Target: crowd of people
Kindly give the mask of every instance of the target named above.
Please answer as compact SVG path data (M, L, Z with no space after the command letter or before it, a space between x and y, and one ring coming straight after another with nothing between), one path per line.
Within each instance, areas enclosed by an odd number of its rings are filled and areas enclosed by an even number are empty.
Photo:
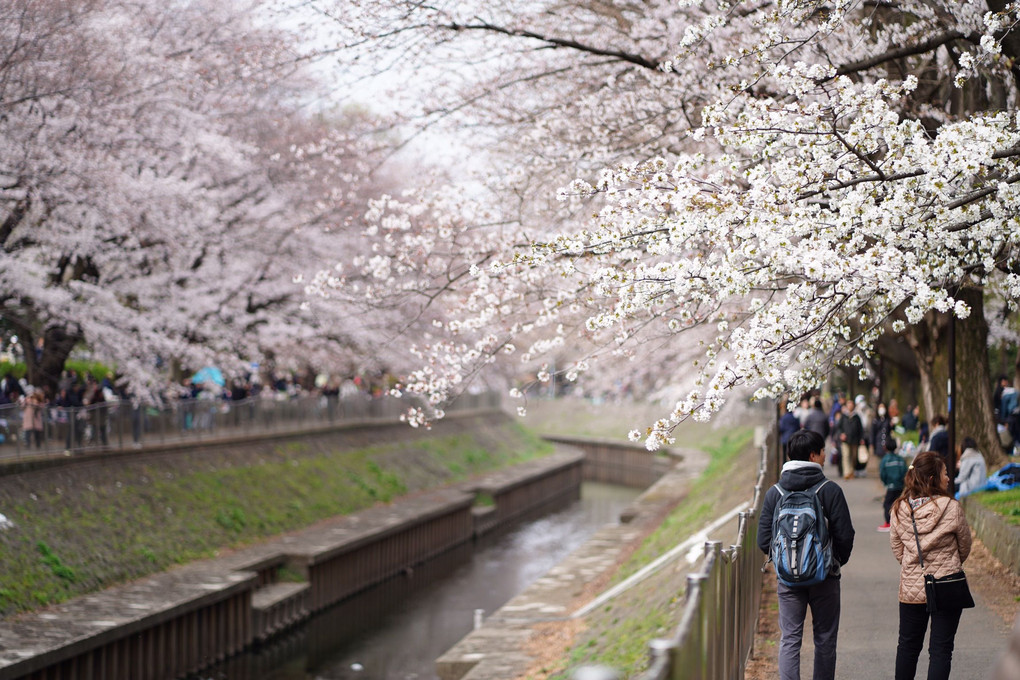
M812 611L815 658L813 679L831 680L835 674L840 592L840 569L851 557L855 531L842 486L825 477L825 468L830 465L844 486L867 476L868 462L877 457L879 478L886 491L882 499L884 522L876 530L890 534L890 549L900 565L899 630L893 674L895 680L913 680L928 629L929 680L949 679L955 637L964 607L973 606L962 567L970 552L971 536L959 499L985 486L987 475L986 461L973 437L963 436L954 457L950 455L946 416L937 413L926 423L915 405L901 412L895 400L869 402L863 394L853 399L837 394L827 410L819 394L783 406L779 424L780 440L787 458L778 483L766 495L759 525L759 546L776 564L780 630L779 672L781 680L799 680L803 626L808 608ZM816 568L803 551L799 559L820 573L813 579L790 574L790 561L781 556L794 543L808 540L805 535L816 527L810 518L821 514L818 546L825 546ZM1017 392L1005 384L994 396L1003 445L1011 452L1015 440ZM956 590L948 604L944 593L936 606L933 592L951 587ZM815 500L815 510L800 496ZM799 542L791 554L798 556Z
M806 395L796 404L788 401L779 420L780 441L785 448L794 432L804 429L818 433L827 443L827 459L844 479L866 477L869 459L879 458L879 472L883 470L883 461L888 454L894 454L887 466L899 469L892 461L897 457L911 457L921 452L930 450L936 452L950 470L955 470L956 478L953 487L958 499L985 485L987 472L982 455L973 437L963 437L954 457L950 457L947 418L944 414L935 414L929 423L921 417L920 406L911 404L902 414L896 399L871 404L862 393L850 400L845 394L837 393L827 411L819 395ZM1003 397L996 393L997 414L1010 414L1010 397L1015 408L1017 393L1011 387L1004 391L1006 405L1002 407ZM1009 433L1003 420L999 431ZM896 491L895 483L889 490ZM1012 438L1009 443L1012 452Z
M79 445L85 437L101 447L108 444L109 407L120 402L130 403L135 413L136 440L144 418L142 401L113 375L98 379L89 373L80 374L72 369L65 369L54 388L33 386L23 379L19 380L9 373L0 377L0 435L0 443L18 436L26 448L42 448L45 435L62 438L67 450ZM218 370L203 370L177 381L168 381L164 388L147 397L145 408L174 409L186 415L196 415L182 420L181 427L187 429L201 426L202 409L192 408L191 404L222 404L225 409L228 403L254 399L281 401L313 396L336 400L361 395L367 398L378 398L387 392L393 381L389 374L357 375L339 378L324 374L276 371L265 377L250 373L227 380Z

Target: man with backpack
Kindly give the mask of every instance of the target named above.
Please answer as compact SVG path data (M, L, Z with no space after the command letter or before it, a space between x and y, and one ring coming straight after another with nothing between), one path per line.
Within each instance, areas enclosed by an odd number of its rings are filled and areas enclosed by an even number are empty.
M780 680L800 680L800 652L807 607L812 611L814 647L814 665L813 680L833 680L835 673L837 637L840 611L840 567L849 561L855 534L848 506L842 490L836 483L825 478L823 471L825 441L821 435L813 431L799 430L791 436L786 449L789 460L783 466L779 483L770 488L766 494L759 522L758 545L774 564L778 581L777 590L781 636L779 655Z

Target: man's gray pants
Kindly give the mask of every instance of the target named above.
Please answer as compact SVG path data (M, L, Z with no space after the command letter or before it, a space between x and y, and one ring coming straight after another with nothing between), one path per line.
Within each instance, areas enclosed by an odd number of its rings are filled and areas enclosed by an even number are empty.
M777 589L781 637L778 661L780 680L800 680L800 653L807 608L811 608L814 646L814 665L813 680L833 680L835 673L837 640L840 612L840 578L834 577L812 586L790 587L778 582Z

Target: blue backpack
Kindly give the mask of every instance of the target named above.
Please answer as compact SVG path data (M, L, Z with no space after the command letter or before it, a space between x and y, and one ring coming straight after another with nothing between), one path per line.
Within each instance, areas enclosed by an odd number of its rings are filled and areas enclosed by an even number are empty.
M825 581L832 569L833 559L827 521L818 491L829 480L825 479L803 491L787 491L777 483L776 488L781 496L775 507L772 526L772 537L769 558L773 563L779 582L791 587L812 585Z

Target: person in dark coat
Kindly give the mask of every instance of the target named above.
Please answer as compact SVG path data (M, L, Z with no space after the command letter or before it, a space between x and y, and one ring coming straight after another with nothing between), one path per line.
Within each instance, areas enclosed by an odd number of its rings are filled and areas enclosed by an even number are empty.
M61 388L52 404L57 407L57 420L65 429L65 448L69 451L80 443L82 424L76 421L78 412L82 404L76 392L70 388Z
M781 582L776 583L781 637L779 655L779 676L781 680L794 680L800 678L800 652L805 617L809 606L812 614L814 642L814 680L833 680L835 673L836 651L840 606L840 568L848 562L853 548L855 532L846 499L839 485L828 481L817 490L827 522L834 563L830 575L820 583L808 586L787 586ZM784 464L779 483L787 491L805 490L826 479L823 470L825 439L815 431L801 430L791 436L788 446L789 461ZM758 547L768 555L772 538L774 513L781 494L774 485L766 493L759 521Z
M892 420L884 404L880 403L876 410L876 416L871 424L870 441L871 449L876 457L880 458L885 455L887 450L886 445L887 440L892 436Z
M947 417L941 414L937 414L931 421L933 427L927 449L933 451L939 455L945 465L947 470L955 470L955 465L950 461L949 440L947 427L948 421Z
M25 396L25 390L14 376L9 373L0 378L0 391L8 397L8 403L17 403L21 398Z
M778 422L778 428L780 439L780 443L785 453L787 444L791 436L801 428L800 421L788 407Z
M844 479L853 479L858 457L858 449L864 438L864 429L860 416L855 412L856 404L848 399L838 425L837 436L840 443L841 455L840 472Z
M808 412L804 424L804 429L820 434L824 439L828 438L830 431L829 421L828 416L823 409L821 401L815 398L812 408Z
M917 431L920 424L920 411L919 406L909 406L902 419L902 426L905 431Z

